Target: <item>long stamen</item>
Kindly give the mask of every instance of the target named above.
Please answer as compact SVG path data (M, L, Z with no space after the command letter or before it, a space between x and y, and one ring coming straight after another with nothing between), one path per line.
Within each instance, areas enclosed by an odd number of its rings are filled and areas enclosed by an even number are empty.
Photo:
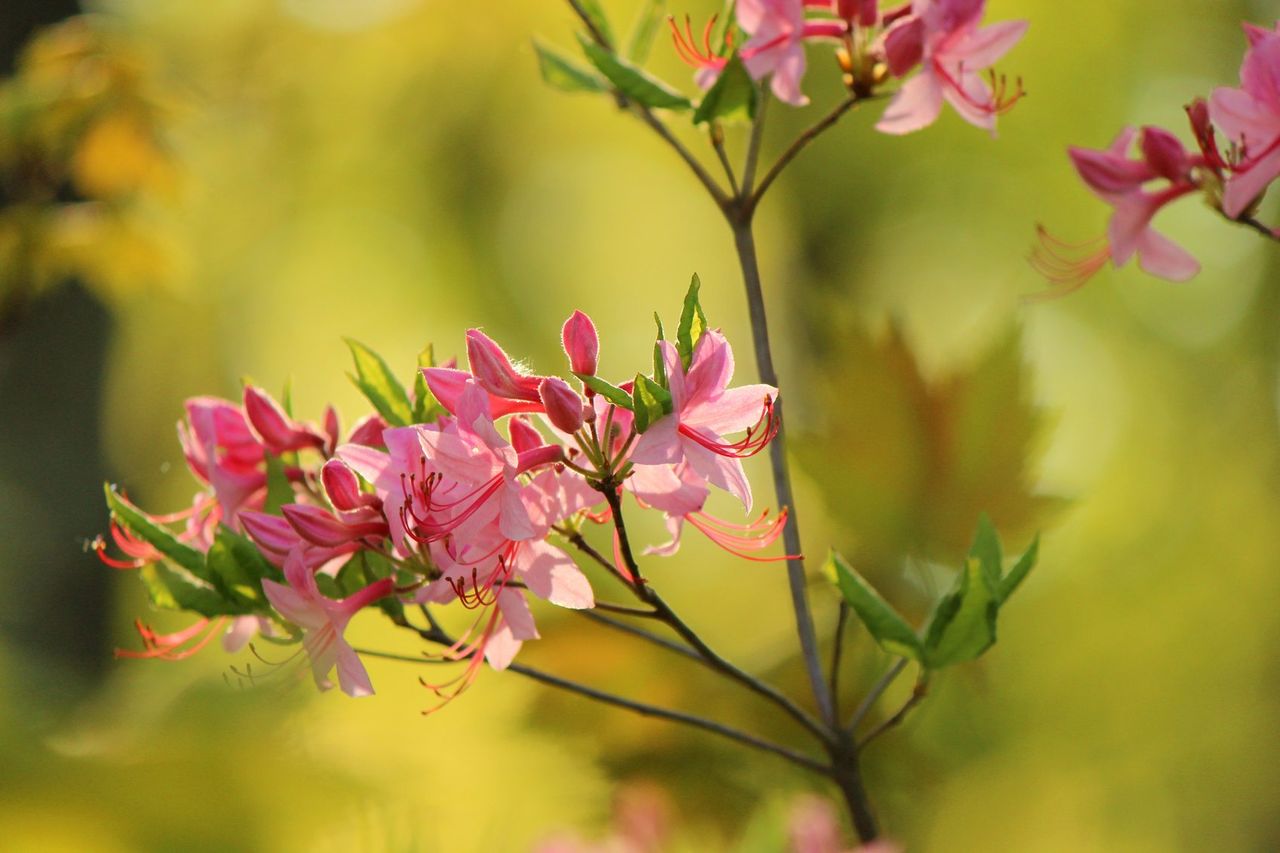
M767 511L757 520L746 525L735 525L708 515L701 511L687 515L686 520L720 548L741 558L756 562L772 562L802 559L802 555L784 555L765 557L757 556L746 552L761 550L771 546L780 536L785 526L788 513L785 509L770 521Z
M1053 236L1041 225L1036 225L1039 245L1034 248L1028 260L1032 267L1054 286L1048 291L1028 298L1040 300L1060 297L1079 289L1099 271L1111 257L1111 251L1104 238L1100 237L1080 243L1069 243Z
M678 428L680 434L686 436L705 448L721 456L740 459L751 457L762 451L776 435L779 426L772 398L765 397L760 418L756 424L746 430L745 437L736 442L727 442L713 438L686 424L681 424Z
M117 658L146 659L156 659L172 661L185 659L199 652L214 638L224 621L221 617L213 620L203 618L187 628L170 634L158 634L149 626L139 620L135 620L135 627L144 645L144 649L140 651L116 649L114 653Z

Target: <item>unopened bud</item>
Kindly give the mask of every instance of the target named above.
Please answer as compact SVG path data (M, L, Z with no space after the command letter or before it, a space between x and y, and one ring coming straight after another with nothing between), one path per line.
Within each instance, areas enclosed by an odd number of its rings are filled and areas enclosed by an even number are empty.
M583 312L575 310L562 327L562 342L569 359L572 372L582 375L594 376L598 366L599 342L595 326L589 317Z
M584 403L581 397L564 381L556 377L548 377L542 381L539 387L539 395L548 417L556 428L571 434L580 429L584 421Z

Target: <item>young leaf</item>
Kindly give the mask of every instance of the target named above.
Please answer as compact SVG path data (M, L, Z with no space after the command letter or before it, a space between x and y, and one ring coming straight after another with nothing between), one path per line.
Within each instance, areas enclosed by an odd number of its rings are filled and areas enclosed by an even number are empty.
M638 433L643 433L654 423L673 410L673 402L670 393L651 379L638 373L633 386L632 400L634 408L636 429Z
M267 495L263 510L270 514L278 514L282 505L295 502L295 495L287 476L284 462L280 457L268 452L265 456L267 483Z
M986 512L979 516L977 532L968 556L978 561L992 589L998 588L1003 572L1003 558L1001 545L998 534Z
M609 44L613 44L613 35L611 27L603 10L599 4L598 0L579 0L580 6L602 38Z
M996 642L996 616L998 608L995 591L978 559L970 558L957 578L955 587L938 602L925 633L925 664L934 669L975 659Z
M227 615L243 615L252 612L250 608L226 601L218 591L211 587L192 580L190 576L163 563L152 563L142 568L139 574L147 590L153 605L160 608L191 611L207 617Z
M707 328L707 321L699 300L700 279L696 272L692 277L690 286L685 297L680 321L677 332L677 346L685 371L689 369L694 348Z
M669 382L666 372L666 367L662 352L661 344L665 339L665 333L660 316L655 312L654 317L657 327L657 337L655 341L653 353L654 379L663 389L669 389Z
M138 509L115 491L111 484L103 484L108 506L113 515L131 531L156 549L162 554L196 576L202 578L205 570L205 558L201 552L179 541L166 529L152 522Z
M694 123L699 124L721 120L729 121L736 120L749 121L755 117L758 93L757 88L736 52L729 59L716 81L704 95L693 116Z
M549 47L535 40L533 45L537 56L540 74L544 82L556 89L567 92L607 92L609 88L605 82L587 69L568 59Z
M828 558L829 567L833 568L842 594L880 646L890 653L911 658L918 661L922 659L923 651L919 637L891 605L884 600L839 554L833 551Z
M355 340L349 338L344 339L351 351L357 372L352 381L390 426L408 426L412 421L412 408L407 393L402 384L396 379L383 359L371 350Z
M261 584L263 577L283 581L282 573L262 556L261 552L246 538L224 526L219 528L215 539L207 555L207 572L213 585L229 600L238 602L255 609L265 606L265 599Z
M1002 605L1016 589L1035 565L1038 556L1039 540L1038 535L1028 548L1006 575L1001 580L997 588L997 594L998 602Z
M687 98L641 70L631 65L587 38L579 35L579 40L588 59L613 85L620 92L643 106L676 110L687 110L693 105Z
M643 65L647 59L656 36L660 29L666 4L664 0L647 0L642 5L630 35L625 54L629 61L637 65Z
M629 411L633 409L632 396L625 391L595 376L580 374L575 374L584 384L588 388L604 397L613 404Z
M418 365L420 369L415 372L413 414L414 423L425 423L437 419L443 412L443 408L431 392L421 368L436 367L432 345L428 345L418 356Z

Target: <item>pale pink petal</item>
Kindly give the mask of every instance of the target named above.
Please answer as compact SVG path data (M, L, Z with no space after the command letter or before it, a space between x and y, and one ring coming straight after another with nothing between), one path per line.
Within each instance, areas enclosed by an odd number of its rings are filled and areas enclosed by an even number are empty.
M519 490L513 482L501 488L499 495L499 529L506 538L515 541L519 541L531 539L538 535L526 506L521 498Z
M1280 175L1280 140L1268 152L1248 165L1247 169L1236 173L1227 180L1223 200L1223 211L1228 217L1236 218L1257 198L1264 192L1268 185Z
M315 682L319 690L328 690L333 686L328 676L338 657L338 644L342 642L337 636L332 626L327 623L322 627L313 631L307 631L303 637L303 646L307 653Z
M263 579L264 592L273 608L288 621L308 631L318 630L329 623L328 614L313 600L305 597L289 587L268 579Z
M501 671L508 667L522 646L522 641L514 636L511 628L506 621L500 618L498 623L485 642L484 649L485 659L494 670Z
M661 341L658 345L662 355L664 367L667 377L669 390L672 396L674 409L679 412L683 407L686 394L683 364L676 346L668 341Z
M642 553L649 555L666 557L675 555L679 550L684 522L684 515L674 514L668 514L665 518L665 525L671 537L669 541L660 545L646 547Z
M945 61L961 61L966 71L975 72L987 68L996 62L1021 39L1029 27L1029 23L1023 19L997 23L975 30L967 32L964 36L949 45Z
M1242 142L1249 148L1261 147L1265 148L1280 130L1277 124L1278 117L1270 113L1250 94L1240 89L1219 87L1212 93L1209 104L1210 118L1227 139L1238 144Z
M538 639L539 635L532 614L525 596L520 589L504 588L497 595L496 605L501 613L503 619L511 631L513 637L520 640Z
M1137 248L1141 268L1151 274L1173 281L1185 281L1199 272L1200 265L1187 251L1149 227L1140 237Z
M992 106L993 95L990 87L982 76L959 66L953 66L948 69L956 85L946 85L943 90L943 95L964 121L995 134L996 116Z
M766 401L775 399L778 391L771 386L759 384L727 389L715 399L683 413L682 422L687 425L718 436L724 436L740 432L756 425L764 413Z
M1272 115L1280 115L1280 36L1273 35L1252 46L1246 54L1240 73L1242 88L1264 105Z
M553 604L570 609L586 609L594 606L594 597L589 581L573 561L564 552L544 541L530 542L525 546L521 555L521 576L530 591Z
M799 88L806 69L806 59L802 43L796 41L779 57L774 69L771 84L772 93L781 101L796 107L802 107L808 104L809 100Z
M690 409L716 397L727 387L733 376L735 365L731 347L722 333L716 330L707 330L695 346L689 371L685 378L685 394L679 411Z
M680 460L682 453L678 430L679 423L677 416L673 414L662 418L651 426L640 436L632 450L630 459L638 464L652 465L673 464Z
M222 644L225 651L229 653L235 653L245 647L262 626L262 621L260 617L248 615L233 618L222 639Z
M652 466L636 465L627 481L627 487L644 503L671 514L685 515L700 510L705 503L708 493L705 479L699 475L688 464L678 467L667 465Z
M920 130L934 122L939 116L943 100L942 85L929 69L925 69L906 82L894 98L875 127L880 132L895 135L902 135Z
M746 511L750 511L752 504L752 495L751 488L739 459L720 456L690 440L685 440L683 444L686 457L692 467L710 483L728 492L741 500Z
M358 655L348 643L339 638L335 643L335 661L339 685L343 692L354 698L368 696L374 693L368 673Z

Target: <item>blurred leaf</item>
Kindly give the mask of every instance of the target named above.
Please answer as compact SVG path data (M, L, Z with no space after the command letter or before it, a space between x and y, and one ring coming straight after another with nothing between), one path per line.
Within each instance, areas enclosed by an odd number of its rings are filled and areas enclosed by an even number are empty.
M139 575L148 591L152 603L158 608L191 611L207 617L226 615L244 615L251 612L251 608L229 602L213 587L197 582L188 575L165 564L157 562L149 564L139 570Z
M698 124L720 120L731 121L739 120L748 121L754 118L757 101L757 88L736 51L730 58L714 84L705 93L693 116L694 123Z
M265 456L267 483L267 495L263 511L269 514L278 514L282 506L294 502L295 496L285 469L285 462L277 455L267 452Z
M228 599L242 603L254 609L262 609L266 603L262 588L262 578L269 578L279 581L283 580L282 573L265 558L254 544L226 526L221 526L208 552L206 562L211 583Z
M579 0L579 4L596 29L607 43L611 45L615 42L612 29L602 8L597 0Z
M828 565L834 572L842 594L880 646L891 653L921 661L923 651L919 637L898 612L887 602L834 550L828 557Z
M626 62L583 36L579 35L579 40L589 60L621 93L646 107L679 110L689 109L692 105L688 99L665 84Z
M413 417L414 423L425 423L433 421L441 415L444 411L441 405L432 393L426 381L421 368L436 367L433 346L429 345L418 355L418 369L415 374L414 389Z
M695 273L692 277L690 285L685 297L680 321L677 332L677 348L685 370L689 369L694 348L707 328L707 321L699 300L700 277Z
M122 524L165 556L196 576L201 577L205 571L205 558L201 552L177 540L175 536L164 528L152 522L138 509L115 491L111 484L103 484L108 505L111 511Z
M562 91L571 92L604 92L609 90L609 85L586 69L570 60L551 48L535 40L534 47L537 56L541 77L547 84Z
M672 411L673 401L670 393L651 379L641 374L636 374L632 395L637 433L643 433L654 423Z
M583 382L586 387L603 396L612 403L629 411L633 410L632 396L625 391L595 376L591 376L574 373Z
M412 422L413 410L406 391L382 358L359 342L346 337L346 342L352 353L357 373L351 380L390 426L407 426Z
M666 4L665 0L644 0L629 38L625 54L628 59L637 65L643 65L647 60L653 43L662 23Z
M995 643L998 606L995 591L979 559L974 558L966 561L965 567L959 574L954 588L938 602L925 633L925 664L932 668L938 668L975 659Z
M928 380L896 324L877 339L861 328L838 327L817 335L813 364L828 366L818 384L816 406L822 423L791 445L799 463L820 487L849 541L857 544L857 562L883 574L896 569L905 554L953 564L967 551L978 509L986 509L1009 538L1028 534L1061 500L1034 493L1034 468L1044 416L1032 401L1031 385L1016 330L1004 336L971 367Z
M1001 544L997 532L985 512L979 515L977 532L969 553L969 557L978 561L992 589L997 589L1003 574L1003 560Z
M666 371L665 361L663 357L661 344L665 339L665 331L660 316L655 312L654 317L657 327L657 335L654 345L653 353L654 377L655 381L665 389L669 389L669 382Z
M999 602L1002 606L1022 582L1034 566L1038 558L1039 540L1038 535L1028 548L1011 569L1007 575L1002 578L997 588L997 594Z

